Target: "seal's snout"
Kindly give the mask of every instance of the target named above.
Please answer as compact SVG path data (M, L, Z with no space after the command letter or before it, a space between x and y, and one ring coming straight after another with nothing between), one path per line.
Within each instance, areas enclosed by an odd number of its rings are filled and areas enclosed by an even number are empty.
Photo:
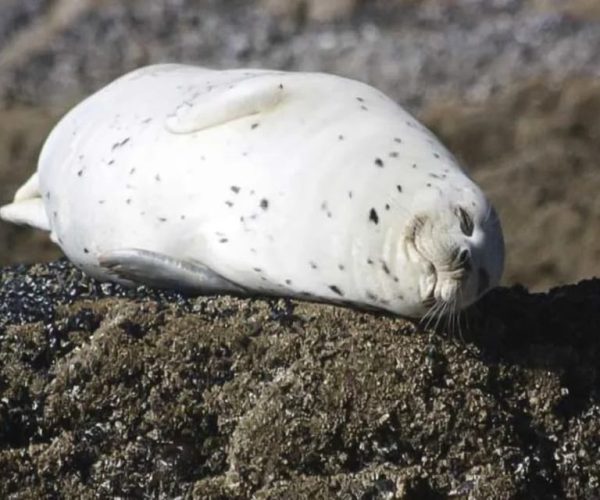
M422 213L414 217L408 226L405 243L409 259L421 268L420 291L422 302L427 308L438 302L447 303L460 303L469 296L468 292L474 271L477 267L471 247L468 243L468 237L474 233L474 221L467 211L459 207L453 211L436 211L432 214ZM484 279L478 276L477 282L483 287L488 287ZM458 230L462 234L462 238L456 236Z

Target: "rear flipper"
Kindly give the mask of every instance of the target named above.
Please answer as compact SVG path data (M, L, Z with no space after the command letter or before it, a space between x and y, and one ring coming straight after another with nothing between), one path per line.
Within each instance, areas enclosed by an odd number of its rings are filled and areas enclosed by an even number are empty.
M29 225L46 231L50 231L50 227L43 202L39 191L38 178L37 172L17 191L13 203L0 208L0 218L8 222L23 225Z
M106 253L100 256L99 260L100 266L119 279L152 287L172 289L190 293L206 293L225 292L241 294L248 294L247 290L229 281L201 263L180 260L162 254L140 249L123 249Z

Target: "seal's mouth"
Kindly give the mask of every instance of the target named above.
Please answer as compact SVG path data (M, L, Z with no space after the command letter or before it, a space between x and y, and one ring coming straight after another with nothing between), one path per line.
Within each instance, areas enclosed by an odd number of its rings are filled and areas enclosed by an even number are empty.
M460 305L465 284L472 270L471 256L469 250L458 246L451 237L444 239L444 230L439 228L435 232L430 220L424 216L419 216L414 219L406 238L406 247L410 260L422 266L422 273L419 279L419 290L422 304L429 309L438 303L450 303Z
M450 303L457 303L461 302L462 291L464 290L466 281L469 275L471 266L469 256L460 257L461 252L455 252L460 256L453 260L452 265L436 265L432 261L428 260L426 256L419 252L422 260L425 262L426 272L420 288L423 306L430 307L439 302Z

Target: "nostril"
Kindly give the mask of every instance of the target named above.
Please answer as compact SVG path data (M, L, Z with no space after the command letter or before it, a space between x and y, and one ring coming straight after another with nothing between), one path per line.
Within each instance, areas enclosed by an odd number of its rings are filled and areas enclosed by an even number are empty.
M468 250L464 249L460 252L459 257L459 267L460 267L466 271L471 271L472 268L471 263L470 254Z

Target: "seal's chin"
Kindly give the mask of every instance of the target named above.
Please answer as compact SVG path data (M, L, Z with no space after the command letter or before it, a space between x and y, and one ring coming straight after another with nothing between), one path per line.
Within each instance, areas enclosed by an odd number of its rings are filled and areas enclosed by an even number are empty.
M474 302L475 298L471 297L468 285L470 274L470 264L466 262L459 263L449 266L444 261L436 263L429 261L423 255L422 258L426 263L427 272L423 274L420 283L420 295L424 306L429 308L436 304L442 303L451 305L454 308L461 309Z

